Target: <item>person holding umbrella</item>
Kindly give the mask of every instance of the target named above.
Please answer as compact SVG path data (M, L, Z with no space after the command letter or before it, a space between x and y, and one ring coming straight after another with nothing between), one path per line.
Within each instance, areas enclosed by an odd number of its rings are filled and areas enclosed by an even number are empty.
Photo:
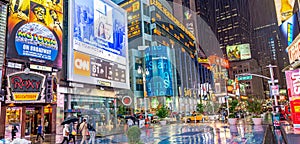
M67 124L65 124L64 127L63 132L63 136L64 138L61 144L64 144L65 141L67 141L67 144L69 144L69 128Z
M95 142L96 131L94 127L90 124L88 122L88 129L90 136L89 143L90 143L94 144Z

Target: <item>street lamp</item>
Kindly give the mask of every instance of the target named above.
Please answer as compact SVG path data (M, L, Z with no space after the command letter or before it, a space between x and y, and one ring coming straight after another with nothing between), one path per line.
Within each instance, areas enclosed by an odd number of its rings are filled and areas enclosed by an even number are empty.
M147 96L146 85L146 75L150 74L149 73L148 69L146 68L147 69L143 69L140 65L137 72L139 73L137 74L142 74L143 78L143 84L144 98L144 102L145 116L145 120L148 116L147 115L147 109L146 100Z

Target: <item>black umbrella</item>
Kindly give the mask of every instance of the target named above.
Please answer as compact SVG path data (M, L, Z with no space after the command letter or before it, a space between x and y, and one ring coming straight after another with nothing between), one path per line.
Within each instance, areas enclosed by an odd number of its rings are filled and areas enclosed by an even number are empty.
M69 116L71 117L67 117L61 124L62 125L69 124L73 122L75 122L79 120L78 118L74 116Z
M10 125L17 126L19 126L19 123L10 123Z

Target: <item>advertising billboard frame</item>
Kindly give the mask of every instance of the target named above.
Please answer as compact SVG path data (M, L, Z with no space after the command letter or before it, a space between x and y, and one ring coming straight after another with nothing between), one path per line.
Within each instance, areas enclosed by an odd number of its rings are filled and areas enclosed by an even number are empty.
M251 59L251 55L250 44L248 43L244 43L246 44L233 45L229 46L228 44L226 47L226 54L228 58L229 61L237 61Z
M76 24L79 25L78 18L76 19L74 11L78 10L80 6L80 2L70 1L69 4L69 14L74 14L69 16L68 25L69 25L68 36L69 41L68 42L69 47L68 50L68 68L67 72L68 76L67 79L71 81L102 86L112 87L117 88L130 89L129 80L129 70L128 53L127 12L123 9L117 5L110 1L106 0L87 0L92 2L90 8L86 5L85 6L92 10L86 15L90 15L91 21L91 31L84 31L84 34L76 36L77 32ZM105 38L100 35L96 36L96 28L97 28L95 23L99 23L98 32L100 31L100 23L102 22L103 18L100 17L104 15L105 22L103 27L110 26L109 30L105 29L105 34L112 36L109 38ZM113 44L115 40L116 28L117 26L122 27L122 43L117 43L120 45L122 44L119 49ZM103 76L99 73L95 73L91 70L97 69L97 71L101 65L105 65L104 73L110 73ZM94 35L94 39L90 40L83 39L79 39L79 37L86 34ZM78 56L83 56L84 60L78 60ZM122 75L121 78L117 78L116 79L117 75ZM94 3L98 3L96 8ZM104 9L98 5L103 5ZM117 18L113 16L121 15ZM94 40L96 41L93 43L89 43ZM121 16L125 17L123 20ZM116 74L120 72L122 74ZM84 4L87 4L85 1ZM76 62L73 61L76 59ZM76 68L76 72L74 71ZM103 72L101 69L101 73Z
M62 69L62 44L63 46L62 37L63 29L62 25L63 21L63 2L56 3L55 5L46 1L29 0L27 1L23 1L17 6L14 2L10 1L7 26L7 40L6 59L10 61L15 61L27 63L47 66L56 69Z

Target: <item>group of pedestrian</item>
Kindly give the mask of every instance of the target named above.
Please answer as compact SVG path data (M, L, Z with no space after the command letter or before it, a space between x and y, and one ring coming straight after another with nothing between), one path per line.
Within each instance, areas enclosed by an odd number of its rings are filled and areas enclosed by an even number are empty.
M84 144L83 143L87 144L91 143L94 144L95 142L96 131L95 129L91 124L87 123L86 119L83 119L82 123L80 123L78 131L81 134L82 138L82 139L80 144ZM76 132L75 128L73 123L69 124L64 124L63 135L64 138L61 144L64 144L66 142L69 144L69 141L72 139L74 143L75 144L76 142L75 138ZM89 135L90 137L89 141L87 141L87 138Z

